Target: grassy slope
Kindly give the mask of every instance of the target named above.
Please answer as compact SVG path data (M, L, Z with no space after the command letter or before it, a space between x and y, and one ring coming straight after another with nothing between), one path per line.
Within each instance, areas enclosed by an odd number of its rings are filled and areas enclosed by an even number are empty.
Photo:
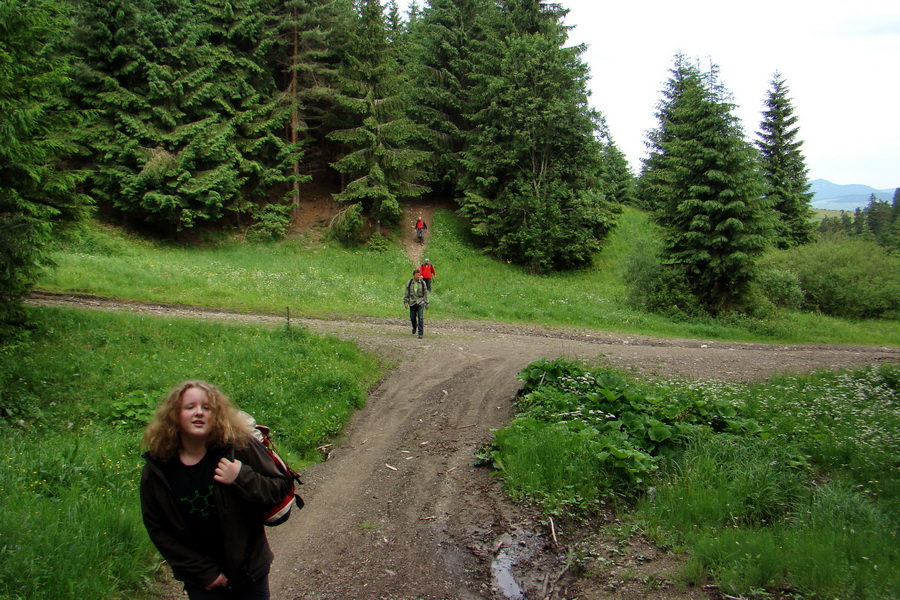
M270 328L232 323L226 324L83 310L33 308L29 340L13 345L0 345L0 513L0 598L139 598L156 596L145 588L155 573L158 560L141 521L137 489L141 468L140 437L157 401L181 380L200 378L213 382L262 423L272 426L279 451L297 467L318 458L316 447L338 434L353 411L364 403L368 387L382 376L384 366L349 342L310 335L301 328Z
M302 237L279 243L252 245L237 242L186 248L134 239L112 230L94 230L78 244L56 254L58 268L48 273L39 284L43 290L80 292L152 302L163 302L279 313L290 307L293 313L316 317L363 314L380 317L400 316L402 286L409 276L410 263L399 245L381 253L360 249L348 250L327 242L311 242ZM900 321L846 321L813 314L781 312L765 320L674 320L633 310L625 303L624 271L633 247L656 243L652 228L642 212L626 208L619 227L597 257L595 266L589 270L533 277L519 267L494 261L467 244L462 226L450 212L437 212L427 253L437 270L431 318L448 317L493 320L596 329L646 335L786 343L834 343L900 345Z

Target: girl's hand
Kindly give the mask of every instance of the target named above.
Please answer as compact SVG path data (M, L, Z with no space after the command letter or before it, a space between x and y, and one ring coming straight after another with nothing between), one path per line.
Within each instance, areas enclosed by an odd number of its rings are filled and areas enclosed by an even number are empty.
M224 575L220 573L216 579L212 583L205 587L206 591L210 591L215 588L222 587L226 587L228 584L228 579Z
M223 457L219 462L215 470L214 480L225 485L230 485L237 477L239 475L242 463L238 460L232 461Z

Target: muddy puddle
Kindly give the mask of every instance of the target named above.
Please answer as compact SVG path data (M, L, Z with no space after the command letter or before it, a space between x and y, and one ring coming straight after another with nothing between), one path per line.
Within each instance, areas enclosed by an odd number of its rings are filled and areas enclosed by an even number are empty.
M536 597L533 592L530 596L527 591L540 589L541 583L547 580L546 572L538 566L546 560L546 541L540 534L524 529L515 529L498 537L494 547L494 557L491 564L491 572L492 588L495 598L505 600L527 600L531 597Z

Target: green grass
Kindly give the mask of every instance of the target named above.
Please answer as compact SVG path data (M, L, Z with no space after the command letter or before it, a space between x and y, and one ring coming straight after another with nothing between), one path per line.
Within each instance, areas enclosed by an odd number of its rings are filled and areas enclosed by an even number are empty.
M852 216L854 211L844 211L832 209L826 209L814 208L812 210L813 214L812 221L818 224L825 218L840 218L841 212L846 212Z
M282 314L286 306L295 307L310 316L355 313L387 317L402 297L402 277L408 277L411 270L403 252L397 247L385 252L348 251L329 244L300 245L294 242L265 244L225 243L191 248L152 243L108 229L94 229L85 241L55 255L58 267L49 272L40 285L48 290L81 292L151 302L166 302Z
M687 570L711 575L725 594L747 597L789 588L800 598L839 598L876 599L897 597L900 592L900 552L896 547L897 525L885 503L874 503L845 481L830 479L810 485L803 470L785 468L783 451L754 439L711 438L697 442L667 470L653 496L640 504L636 516L652 539L687 550L692 564Z
M28 341L0 348L0 404L6 418L0 420L0 598L141 598L156 566L156 556L142 523L136 493L142 461L139 456L140 436L157 401L178 382L190 378L206 379L221 387L241 407L272 428L279 451L297 467L317 459L315 448L339 432L354 409L364 404L367 388L381 376L382 368L375 358L336 338L317 338L298 328L263 328L74 310L32 309L34 326Z
M140 240L111 229L93 228L82 242L54 254L59 267L47 273L38 286L48 291L85 293L151 302L175 303L281 314L289 306L294 314L315 317L363 315L401 318L402 285L410 278L411 265L398 244L383 252L343 248L330 242L312 242L304 237L277 243L250 245L231 241L188 248ZM673 319L632 309L626 302L626 269L636 250L658 243L644 212L626 208L616 231L596 257L595 266L587 270L534 277L518 266L495 261L469 245L462 223L449 211L436 212L426 255L437 268L430 316L437 324L443 318L461 318L595 329L633 334L782 343L835 343L900 345L900 320L853 321L782 310L765 319L737 318Z
M633 381L605 369L588 370L577 363L558 361L532 363L519 377L526 383L513 423L497 432L489 457L500 470L513 496L532 500L551 513L573 513L588 518L603 505L621 506L637 498L636 504L619 515L659 544L685 554L687 561L679 577L692 586L712 578L723 592L731 596L767 598L788 591L791 598L849 598L872 600L900 597L900 551L896 544L900 514L900 380L900 366L888 365L838 373L826 372L779 378L755 385L707 381Z

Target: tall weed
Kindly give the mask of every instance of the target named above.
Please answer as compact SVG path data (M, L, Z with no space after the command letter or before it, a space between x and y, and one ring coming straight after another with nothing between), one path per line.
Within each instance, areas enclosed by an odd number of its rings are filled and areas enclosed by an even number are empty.
M631 497L640 490L633 518L654 541L690 553L682 575L687 583L698 583L711 574L725 594L744 597L764 597L783 592L797 598L854 598L875 600L900 596L900 550L896 546L900 468L897 432L900 428L900 367L887 365L843 373L820 373L750 385L712 381L657 381L634 383L615 373L566 361L537 361L522 371L523 389L517 404L518 413L510 426L499 430L488 455L516 496L534 500L550 512L589 514L600 502Z
M770 424L770 434L785 444L796 445L820 468L850 481L866 494L886 500L900 498L900 439L895 433L900 430L900 367L892 364L846 372L822 372L804 376L777 377L767 383L748 386L739 390L749 415ZM892 507L900 520L900 506L895 502L887 502L886 507Z
M81 429L76 438L63 429L52 432L33 431L27 434L6 432L0 439L0 487L3 499L0 505L0 598L51 598L68 599L129 597L130 592L141 589L154 567L154 553L142 524L136 494L140 463L136 451L137 435L108 435L95 428Z
M541 360L531 364L519 374L525 385L517 402L517 416L508 426L497 431L488 456L503 473L511 490L528 490L524 494L538 501L546 510L557 511L563 506L589 513L597 507L597 502L612 493L628 495L645 488L661 457L674 452L684 443L701 432L759 433L763 430L757 423L742 416L734 404L707 397L680 394L665 388L652 390L627 381L618 374L600 369L589 372L582 364L561 359L553 361Z

